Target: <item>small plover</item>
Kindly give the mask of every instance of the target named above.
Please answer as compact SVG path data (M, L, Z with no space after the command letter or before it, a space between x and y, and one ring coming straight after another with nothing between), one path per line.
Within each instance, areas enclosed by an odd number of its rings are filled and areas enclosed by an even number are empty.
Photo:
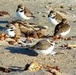
M43 40L45 39L38 41L35 45L30 48L32 50L37 51L35 52L40 53L45 55L49 54L53 55L57 53L53 51L55 43L55 42L48 40L50 39L47 39Z
M15 31L12 29L8 29L4 32L9 36L7 37L15 37Z
M52 10L51 10L48 15L48 20L54 25L60 24L58 23L61 22L63 18L62 17L60 14Z
M71 28L69 24L68 24L66 19L62 19L62 21L58 24L56 25L54 31L54 36L53 34L54 38L64 37L65 36L70 32Z
M18 19L22 20L20 19L28 20L32 17L36 18L35 17L34 15L33 17L33 13L26 7L21 4L19 4L16 11L16 14L18 18Z

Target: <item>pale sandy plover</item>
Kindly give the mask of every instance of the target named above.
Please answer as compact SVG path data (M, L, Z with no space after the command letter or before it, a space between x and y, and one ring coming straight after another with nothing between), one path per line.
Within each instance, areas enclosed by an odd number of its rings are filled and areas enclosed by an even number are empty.
M66 19L62 19L62 21L58 24L56 26L54 30L54 36L53 34L54 38L64 37L65 36L70 32L71 28L69 24L68 24Z
M55 11L51 10L48 15L48 19L50 23L51 22L54 26L55 25L59 24L62 20L63 18L60 14Z
M17 8L16 12L18 19L22 20L20 19L28 20L32 17L36 18L35 17L34 15L33 17L33 13L26 7L21 4L19 4Z
M12 29L8 29L4 32L9 36L7 37L15 37L15 31Z
M52 42L48 39L44 39L39 41L35 44L35 45L30 48L32 50L37 51L35 52L40 53L46 55L50 54L53 55L57 53L53 51L54 49L55 42L52 41Z

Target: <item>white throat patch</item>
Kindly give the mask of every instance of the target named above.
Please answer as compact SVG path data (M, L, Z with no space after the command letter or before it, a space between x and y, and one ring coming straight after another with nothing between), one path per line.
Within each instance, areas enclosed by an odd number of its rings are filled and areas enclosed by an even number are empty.
M17 12L16 13L18 18L25 19L26 20L28 20L32 17L28 17L23 13L25 12L21 12L19 11Z
M55 25L59 24L56 19L49 17L48 16L49 23L50 21L53 25L57 26Z

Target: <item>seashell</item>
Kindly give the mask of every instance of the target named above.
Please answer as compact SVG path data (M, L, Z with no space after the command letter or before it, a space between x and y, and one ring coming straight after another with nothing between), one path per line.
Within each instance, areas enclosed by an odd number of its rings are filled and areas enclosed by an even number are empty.
M28 69L28 70L33 71L40 70L40 68L41 68L39 64L35 62L31 63Z

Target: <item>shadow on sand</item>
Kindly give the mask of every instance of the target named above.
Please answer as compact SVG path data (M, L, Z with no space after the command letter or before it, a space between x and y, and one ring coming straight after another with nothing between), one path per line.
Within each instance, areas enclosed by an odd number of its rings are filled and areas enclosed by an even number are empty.
M33 50L28 50L27 48L17 47L7 47L6 50L10 50L11 53L16 53L25 54L31 56L37 56L39 54L37 53Z
M10 66L10 68L9 68L11 72L16 72L17 71L21 72L25 70L24 69L23 67L14 66Z
M0 24L7 24L9 22L7 21L0 21ZM7 28L5 27L0 26L0 31L4 30L5 29Z
M0 26L0 31L2 31L6 29L6 27L4 27Z

